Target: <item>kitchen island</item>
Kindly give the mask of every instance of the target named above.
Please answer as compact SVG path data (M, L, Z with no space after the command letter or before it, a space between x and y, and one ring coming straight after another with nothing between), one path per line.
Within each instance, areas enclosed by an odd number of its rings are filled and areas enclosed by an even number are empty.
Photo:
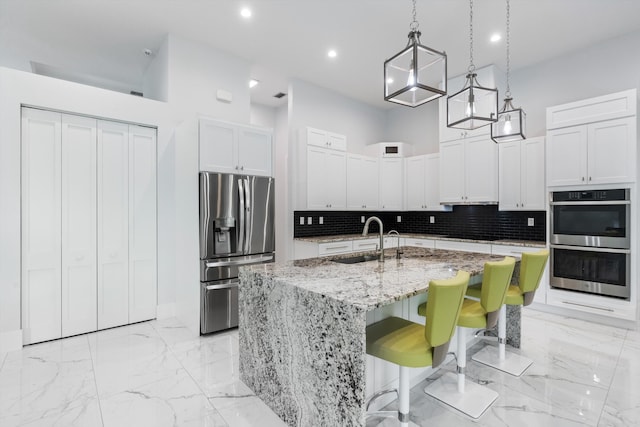
M317 258L242 268L240 273L239 316L240 374L242 380L282 419L290 426L365 426L366 338L367 312L427 292L429 280L451 278L459 270L466 270L478 283L485 261L500 260L502 256L474 253L415 248L404 248L403 259L394 259L395 249L385 250L386 262L371 261L354 264L342 264L334 261L338 258L349 258L357 254L326 258ZM519 334L519 328L510 328L510 333Z

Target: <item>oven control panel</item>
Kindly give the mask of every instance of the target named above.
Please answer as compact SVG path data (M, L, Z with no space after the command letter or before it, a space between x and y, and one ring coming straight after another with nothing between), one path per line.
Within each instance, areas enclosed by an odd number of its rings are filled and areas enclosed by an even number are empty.
M552 201L556 202L587 201L620 201L629 200L629 189L614 189L612 190L602 190L580 191L570 191L552 192Z

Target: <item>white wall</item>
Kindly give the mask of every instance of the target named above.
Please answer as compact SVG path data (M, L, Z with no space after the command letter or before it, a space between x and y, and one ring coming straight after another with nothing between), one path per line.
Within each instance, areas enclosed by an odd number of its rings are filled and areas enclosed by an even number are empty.
M165 37L163 43L154 55L153 59L143 74L143 93L145 97L165 102L168 101L168 86L169 46L168 37Z
M250 122L252 125L269 128L275 129L276 125L277 108L259 104L253 104L253 102L250 106Z
M435 153L439 152L438 107L438 100L436 100L415 108L398 106L386 111L386 118L385 141L393 141L405 142L412 145L412 155L418 155Z
M174 204L170 190L165 188L167 172L167 156L171 156L171 150L167 150L174 123L169 116L166 104L147 99L0 67L0 156L0 269L0 333L19 333L21 328L20 269L20 165L21 105L27 105L158 127L158 246L158 302L161 304L174 301L174 287L170 276L163 268L172 261L162 249L166 246L173 228L168 212ZM4 342L0 338L0 353Z
M292 181L289 180L289 124L289 103L276 110L274 136L274 159L275 195L276 257L277 261L283 261L292 258L293 255L290 243L293 237L293 216L292 211L288 210L290 195Z

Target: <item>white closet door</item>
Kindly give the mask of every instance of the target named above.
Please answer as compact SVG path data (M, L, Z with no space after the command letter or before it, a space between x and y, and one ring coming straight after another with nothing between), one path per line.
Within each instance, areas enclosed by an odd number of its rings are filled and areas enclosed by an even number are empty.
M156 250L156 130L139 126L129 126L129 133L129 308L129 322L132 323L155 318L157 305Z
M98 175L97 190L98 200L97 207L98 247L97 251L98 261L98 270L97 283L98 289L97 312L98 330L127 324L129 317L128 299L129 295L128 264L128 223L129 219L128 206L128 184L129 128L128 124L103 121L98 121L98 148L97 161Z
M96 243L96 119L69 115L62 115L62 331L63 337L97 330Z
M60 233L61 209L61 178L60 161L61 149L60 114L32 109L22 108L22 197L22 225L21 229L22 245L22 322L24 343L29 344L61 337L61 237Z

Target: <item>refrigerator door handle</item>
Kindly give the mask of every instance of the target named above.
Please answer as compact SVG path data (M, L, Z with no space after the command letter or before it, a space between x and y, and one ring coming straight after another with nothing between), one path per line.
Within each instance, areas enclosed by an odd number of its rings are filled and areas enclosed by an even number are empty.
M260 263L268 262L273 260L273 255L267 255L263 256L254 258L241 260L223 261L207 262L205 266L209 268L214 267L222 267L233 266L246 265Z
M251 253L250 246L252 239L252 232L253 214L251 194L251 187L250 183L249 178L245 178L245 183L244 187L246 200L246 210L245 247L245 254Z
M238 179L239 203L239 221L238 226L239 230L238 235L238 242L237 247L239 252L243 252L245 244L245 201L243 183L243 179Z

